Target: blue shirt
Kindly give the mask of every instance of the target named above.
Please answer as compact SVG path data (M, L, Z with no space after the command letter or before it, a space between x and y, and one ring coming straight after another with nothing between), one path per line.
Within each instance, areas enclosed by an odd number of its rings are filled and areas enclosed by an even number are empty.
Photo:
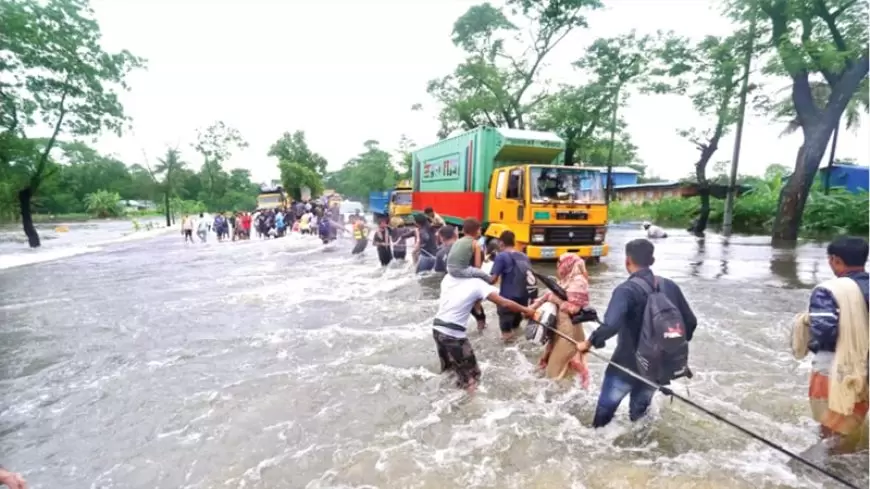
M495 257L491 273L492 277L500 277L500 294L501 296L520 303L528 299L528 290L524 287L520 288L517 284L525 283L525 276L522 281L518 280L514 276L517 270L514 264L514 259L512 254L520 252L514 251L500 252Z
M834 352L837 344L839 321L839 307L832 293L824 287L816 287L811 294L809 309L811 337L809 343L809 350L815 354L823 351ZM844 275L855 281L863 293L866 305L868 301L868 273L864 271L854 271Z

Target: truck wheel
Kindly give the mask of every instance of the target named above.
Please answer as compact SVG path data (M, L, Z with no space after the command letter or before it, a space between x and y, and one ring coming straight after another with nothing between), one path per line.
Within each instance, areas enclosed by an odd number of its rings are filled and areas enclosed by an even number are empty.
M601 257L591 257L586 261L591 264L596 265L600 264Z

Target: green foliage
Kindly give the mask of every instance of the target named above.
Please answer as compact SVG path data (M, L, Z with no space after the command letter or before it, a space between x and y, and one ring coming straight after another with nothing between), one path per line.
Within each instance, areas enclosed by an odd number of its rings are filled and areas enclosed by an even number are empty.
M440 116L442 126L438 136L444 137L453 130L460 129L466 130L483 125L524 128L526 117L543 98L543 93L529 93L545 58L572 30L587 25L583 11L600 8L600 0L508 0L504 10L487 3L473 6L455 22L452 37L453 44L466 52L466 59L449 75L429 82L427 92L443 106ZM524 30L509 18L506 12L531 24L531 43L526 39Z
M86 210L93 215L100 218L115 217L119 216L122 212L120 202L121 199L118 193L105 190L100 190L86 195L84 201Z
M232 156L233 150L247 148L248 144L237 129L228 126L221 120L203 130L197 131L197 138L192 147L203 157L203 165L200 171L206 191L206 200L218 206L226 205L227 200L226 196L228 192L229 175L224 171L222 165Z
M307 143L304 131L296 131L293 133L285 132L270 148L268 155L269 156L278 158L279 162L291 162L302 166L322 177L326 172L327 163L326 159L317 153L311 151Z
M301 200L302 196L301 188L306 187L311 191L312 196L322 195L323 189L323 180L319 174L304 164L293 161L282 160L278 163L282 185L285 190L290 193L294 200Z
M370 192L388 190L394 188L399 175L392 163L389 153L379 148L379 142L372 140L364 142L365 151L349 161L337 172L330 174L325 183L342 195L352 197L359 200L368 201Z
M842 189L835 189L828 195L824 195L818 182L813 187L808 198L801 231L808 236L827 236L841 234L868 235L870 216L867 205L868 193L851 194ZM765 234L771 231L778 204L779 194L783 185L782 177L771 170L772 178L757 180L751 190L737 199L734 206L733 228L737 232L749 234ZM625 202L612 202L609 209L610 222L629 222L647 220L663 226L685 228L696 218L700 203L699 198L669 198L658 201L636 204ZM710 223L714 228L721 225L724 212L724 201L714 199L711 203Z

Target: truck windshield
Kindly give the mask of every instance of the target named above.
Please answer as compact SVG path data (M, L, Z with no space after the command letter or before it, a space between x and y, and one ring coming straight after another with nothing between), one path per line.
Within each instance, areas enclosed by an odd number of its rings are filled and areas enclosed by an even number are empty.
M412 196L410 192L394 192L392 195L392 200L394 204L399 205L412 205Z
M281 198L280 194L263 194L257 197L258 203L261 207L264 206L279 205Z
M552 167L532 167L530 171L530 178L532 203L564 202L599 203L604 203L604 192L602 188L600 172L581 168L567 167L556 168Z

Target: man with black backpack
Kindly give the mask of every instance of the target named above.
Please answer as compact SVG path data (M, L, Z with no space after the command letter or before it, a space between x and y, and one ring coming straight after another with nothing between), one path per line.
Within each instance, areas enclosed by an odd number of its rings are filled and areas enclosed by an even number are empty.
M528 305L532 300L537 298L537 283L535 277L531 273L531 263L526 255L514 249L515 243L515 234L507 229L500 236L501 250L495 257L491 273L494 281L500 278L500 295L522 305ZM502 308L498 308L499 324L503 340L508 341L512 339L522 320L521 314Z
M630 277L614 289L602 325L584 342L577 345L578 350L583 354L592 347L603 348L608 339L618 334L616 348L610 361L619 365L658 385L665 385L675 378L692 376L688 366L688 346L697 324L697 320L678 285L666 278L655 276L650 268L654 262L654 245L646 239L635 239L625 245L625 265ZM626 395L630 396L630 419L635 422L646 414L656 389L643 381L609 364L606 370L593 422L593 427L602 427L610 423L619 405Z

